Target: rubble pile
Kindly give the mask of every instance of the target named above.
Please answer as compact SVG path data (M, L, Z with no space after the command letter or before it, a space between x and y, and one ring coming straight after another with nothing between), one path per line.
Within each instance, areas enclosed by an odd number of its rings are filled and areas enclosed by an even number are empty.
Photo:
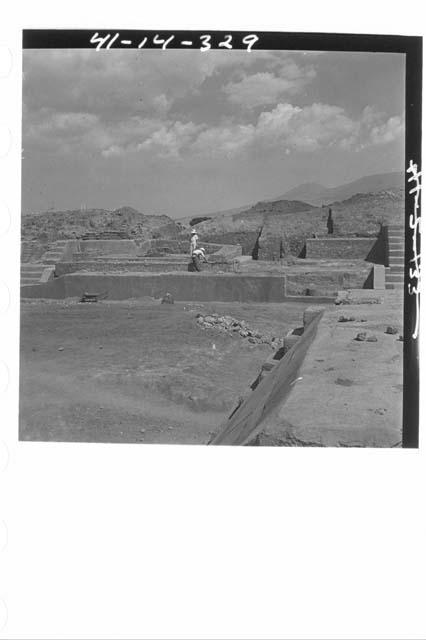
M240 320L228 315L221 315L216 313L212 314L206 314L196 313L197 324L204 329L214 328L214 329L238 336L253 344L266 344L270 346L274 349L278 349L282 346L283 342L282 338L279 338L266 333L264 334L257 330L250 327L244 320Z

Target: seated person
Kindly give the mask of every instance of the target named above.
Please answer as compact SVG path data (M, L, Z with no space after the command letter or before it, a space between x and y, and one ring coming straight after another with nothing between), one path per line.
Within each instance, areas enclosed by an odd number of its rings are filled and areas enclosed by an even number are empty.
M205 249L203 248L199 248L201 249L194 249L192 252L192 261L194 266L197 271L201 271L201 264L202 262L207 263L208 261L205 253Z

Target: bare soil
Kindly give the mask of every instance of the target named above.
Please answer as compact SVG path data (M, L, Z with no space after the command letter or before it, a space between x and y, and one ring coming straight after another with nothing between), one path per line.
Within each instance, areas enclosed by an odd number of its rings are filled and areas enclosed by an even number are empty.
M288 330L301 325L303 311L309 303L257 304L222 303L177 303L170 305L148 299L135 301L82 304L75 300L57 301L23 301L21 309L20 434L21 440L146 443L205 443L234 407L237 399L256 377L263 362L272 352L270 346L250 343L245 339L212 329L200 329L195 318L196 312L227 314L248 322L252 327L279 337L284 336Z

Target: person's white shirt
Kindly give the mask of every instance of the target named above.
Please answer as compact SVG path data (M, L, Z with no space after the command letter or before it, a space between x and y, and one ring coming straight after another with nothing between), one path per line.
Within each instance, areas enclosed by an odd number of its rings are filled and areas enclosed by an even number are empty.
M195 249L192 253L193 256L196 256L202 259L206 262L207 262L207 260L204 247L199 249Z
M192 256L197 247L198 235L196 234L192 234L190 242L190 255Z

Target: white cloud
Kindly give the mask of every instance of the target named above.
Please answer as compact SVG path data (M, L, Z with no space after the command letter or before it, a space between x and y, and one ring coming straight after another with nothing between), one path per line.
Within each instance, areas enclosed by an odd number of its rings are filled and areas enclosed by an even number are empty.
M216 157L232 157L240 153L251 145L254 139L255 131L255 127L250 124L247 125L236 124L207 128L200 133L192 145L189 151L200 156L213 158Z
M65 112L61 113L49 113L48 110L44 110L44 117L37 123L30 126L29 133L34 134L50 136L58 134L70 136L77 135L86 131L94 126L98 123L98 118L95 114L74 112L69 113Z
M371 143L374 144L385 144L393 141L403 135L405 127L403 118L399 116L395 116L390 118L382 124L373 128L370 135Z
M212 51L208 53L189 51L142 51L41 50L24 52L24 80L23 129L24 147L39 152L100 154L106 158L132 153L146 154L150 158L173 160L191 156L198 158L229 158L271 150L280 150L284 153L297 152L315 152L329 148L355 151L375 145L387 144L399 138L404 130L403 116L382 114L369 105L357 119L340 106L318 103L298 107L288 99L304 89L316 74L311 64L316 55L287 52ZM210 92L227 96L228 106L219 101L200 115L190 110L194 93L205 96L207 106L212 93L204 93L205 81L211 78ZM188 111L174 112L176 101L189 96Z
M336 145L343 139L351 135L356 127L356 123L347 116L342 108L335 106L317 103L303 108L286 103L277 105L272 111L260 113L256 129L257 140L261 143L275 146L281 145L287 148L305 152L314 151Z
M193 144L191 151L207 157L224 157L235 156L249 150L281 149L287 155L292 151L305 153L319 151L334 147L344 150L358 151L365 147L380 144L385 144L394 140L403 133L404 127L402 117L396 116L388 119L372 110L365 111L360 120L350 118L342 107L318 103L304 107L284 103L277 105L272 111L265 111L260 114L255 125L226 124L218 127L204 129Z
M48 105L50 109L58 111L95 113L105 119L114 120L138 114L152 117L166 115L176 100L195 91L210 77L226 69L243 69L270 60L282 60L271 52L215 51L210 52L175 50L103 50L98 52L93 50L26 50L23 54L23 100L28 112L33 114Z
M281 98L285 95L294 95L301 91L316 75L313 67L301 67L290 59L280 61L276 73L265 71L249 74L245 74L237 81L232 81L224 85L223 90L230 102L245 108L251 109L276 103Z
M155 154L161 158L168 159L178 159L182 150L187 147L194 139L196 134L201 130L202 126L198 126L191 122L183 123L178 121L168 126L164 125L158 129L149 137L140 144L137 145L136 150Z
M382 145L393 141L400 137L404 132L405 123L402 116L393 116L386 119L386 114L379 112L371 106L367 106L363 111L360 123L359 138L359 144L361 148L372 145Z

